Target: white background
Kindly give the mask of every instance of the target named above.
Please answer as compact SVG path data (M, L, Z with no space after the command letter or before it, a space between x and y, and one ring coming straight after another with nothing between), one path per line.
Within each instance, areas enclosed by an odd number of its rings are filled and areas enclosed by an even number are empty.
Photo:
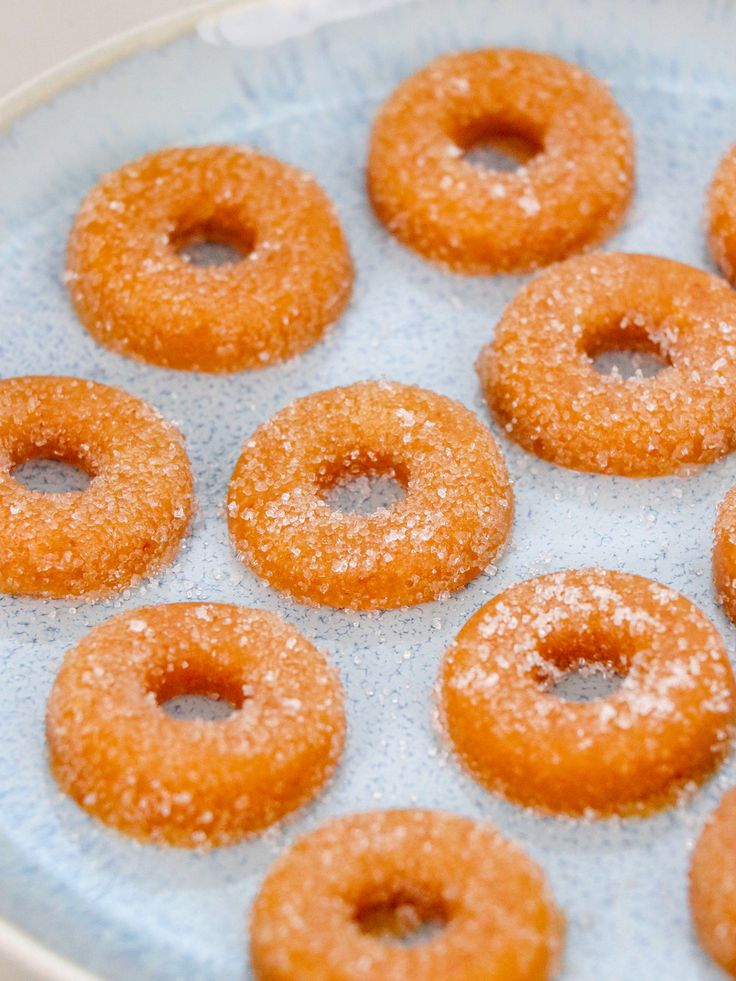
M196 6L195 0L0 0L0 95L4 95L15 87L73 55L114 35L157 17Z

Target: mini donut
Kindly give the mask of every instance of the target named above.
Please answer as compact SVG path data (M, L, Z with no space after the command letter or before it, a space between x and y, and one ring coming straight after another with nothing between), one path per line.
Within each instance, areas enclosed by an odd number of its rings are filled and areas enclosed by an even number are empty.
M736 977L736 788L732 788L709 817L697 842L691 860L689 897L693 921L700 943L712 958L732 977Z
M172 559L188 529L194 506L193 484L190 466L181 434L145 402L118 389L81 379L52 376L29 376L0 381L0 592L47 597L96 597L127 588L164 567ZM80 467L92 477L86 491L47 494L29 489L13 478L13 471L27 461L39 458L61 460Z
M101 623L67 654L48 700L46 728L51 769L61 789L90 814L123 833L144 842L200 849L230 844L277 821L314 796L332 774L343 748L345 728L342 691L337 674L323 655L290 626L272 613L221 604L180 603L132 610ZM161 704L180 695L213 694L232 703L234 712L224 720L178 720L164 713Z
M729 281L736 286L736 144L727 151L719 164L709 188L707 206L708 235L710 250L714 260Z
M166 149L148 155L106 175L88 195L78 213L68 241L67 285L81 321L96 340L120 353L169 368L221 372L260 367L289 358L316 343L347 306L353 279L351 257L332 204L310 174L249 149L225 145ZM189 264L178 254L181 248L197 240L224 242L244 253L241 261L203 268Z
M736 416L736 296L723 280L681 263L649 255L600 253L568 260L541 273L516 295L504 311L492 342L481 351L477 366L486 399L510 437L527 450L555 464L579 470L638 477L676 473L690 466L709 463L733 449ZM647 350L658 355L666 365L655 377L626 379L597 372L591 360L604 351L619 348Z
M365 382L308 395L281 410L246 442L231 479L227 504L230 533L240 557L274 587L301 601L359 610L386 609L423 603L458 589L479 574L497 554L510 530L514 502L506 469L492 434L469 410L451 399L413 386L383 382ZM332 508L324 498L333 487L353 476L378 474L392 476L407 492L403 500L364 517Z
M519 273L530 271L602 242L620 225L632 197L634 178L634 141L628 121L604 85L582 69L551 55L513 49L489 49L442 56L402 83L380 109L373 127L368 164L368 188L376 214L394 236L417 253L463 274ZM494 139L517 157L516 144L521 143L539 151L514 172L477 168L463 154L481 141Z
M540 868L517 846L504 838L493 826L443 812L415 809L365 813L333 820L298 841L271 869L253 906L250 929L252 968L258 981L478 981L545 981L558 973L565 926ZM391 932L400 937L423 923L435 921L444 927L429 940L407 948L390 941ZM385 936L365 929L385 912Z
M736 486L727 493L718 509L715 527L713 555L713 577L718 598L730 619L736 622Z
M479 782L513 802L549 813L576 815L643 814L668 805L711 773L729 751L736 721L736 688L727 653L715 626L690 601L664 586L635 575L594 569L557 572L512 586L478 611L464 626L446 654L440 671L440 718L461 761ZM553 685L563 674L591 665L624 676L620 689L609 696L578 704L554 696Z

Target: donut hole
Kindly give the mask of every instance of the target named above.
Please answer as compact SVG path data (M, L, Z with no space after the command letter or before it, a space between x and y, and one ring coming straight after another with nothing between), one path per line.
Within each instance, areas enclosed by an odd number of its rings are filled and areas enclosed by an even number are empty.
M645 379L655 377L666 368L672 366L673 362L661 344L653 339L654 325L647 322L644 317L626 315L594 328L583 344L584 353L591 361L596 372L620 381Z
M607 698L619 690L623 682L623 676L609 665L597 663L590 664L582 662L576 668L563 673L556 678L548 689L548 694L565 701L583 703Z
M375 938L385 943L395 944L404 947L412 947L427 943L447 926L449 916L444 905L427 897L418 897L399 892L387 897L369 899L359 904L354 915L354 919L362 933Z
M92 478L91 474L79 464L60 459L39 457L30 459L19 465L12 472L13 478L28 489L40 493L81 493L85 491Z
M206 694L195 694L176 696L159 703L164 712L172 718L183 721L191 721L199 719L212 722L226 720L237 710L236 706L229 700L222 698L217 692Z
M221 211L208 216L181 218L170 238L170 244L179 257L187 264L204 268L235 265L254 251L256 240L255 231L241 222L240 217L226 211Z
M405 497L405 490L401 483L393 477L385 474L364 473L359 475L346 478L335 485L326 495L326 500L330 507L345 513L364 516L389 509Z
M201 718L209 721L222 721L243 707L249 696L241 680L216 669L206 670L200 665L184 662L180 664L156 669L149 675L149 689L154 695L158 704L166 714L183 722Z
M543 151L543 139L531 126L518 122L512 122L491 118L484 118L465 125L454 133L454 140L462 150L464 160L481 170L497 172L513 171L528 164L533 158Z
M633 640L623 632L608 630L599 625L579 633L569 626L564 626L555 631L540 644L539 652L545 667L535 666L533 673L536 681L548 695L570 702L586 702L609 697L620 689L637 649Z
M231 266L242 260L249 252L240 251L235 245L224 241L220 241L210 238L193 240L181 246L177 251L179 256L190 265L203 268L212 267Z
M637 380L655 377L669 364L660 357L648 351L620 349L613 349L602 353L593 360L593 366L598 373L625 381L631 379Z
M334 467L324 466L320 475L320 494L331 508L349 514L364 516L390 509L405 497L408 477L405 467L390 460L358 455Z
M88 445L69 444L63 433L40 435L31 428L26 434L25 440L13 447L11 452L10 469L12 477L27 490L40 493L82 493L96 475L93 455Z

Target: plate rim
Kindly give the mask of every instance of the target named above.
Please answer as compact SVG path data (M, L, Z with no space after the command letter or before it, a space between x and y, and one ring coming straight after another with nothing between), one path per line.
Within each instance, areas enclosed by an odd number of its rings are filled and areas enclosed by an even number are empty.
M134 27L114 33L102 41L86 47L16 86L0 98L0 138L6 135L11 126L23 116L86 77L148 47L157 48L175 39L197 25L201 20L256 3L269 3L273 0L199 0L189 2L181 9L149 19Z

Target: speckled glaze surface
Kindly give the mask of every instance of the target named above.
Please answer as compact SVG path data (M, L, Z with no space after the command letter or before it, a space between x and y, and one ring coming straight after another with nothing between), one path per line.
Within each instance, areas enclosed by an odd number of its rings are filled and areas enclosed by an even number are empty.
M293 837L332 816L376 807L434 806L493 821L543 865L569 924L563 974L564 981L714 981L720 976L695 943L686 902L686 867L703 818L736 775L735 759L687 804L644 821L577 822L545 819L494 798L463 774L435 734L432 691L442 652L466 619L489 598L516 581L556 569L596 564L649 576L681 591L715 619L733 653L736 635L715 603L710 580L711 531L717 502L736 480L736 458L727 458L690 477L638 481L569 472L530 457L496 431L515 484L516 514L510 546L494 568L442 603L371 615L305 608L270 590L236 559L228 539L224 508L227 485L242 442L259 423L299 395L380 375L429 388L460 400L488 420L472 364L522 278L463 279L437 269L401 248L373 218L364 190L364 165L371 113L396 83L441 51L507 43L556 52L611 82L616 99L631 117L638 143L638 184L634 209L610 248L659 253L709 269L703 224L705 189L719 157L736 137L736 69L728 39L736 29L736 6L720 0L538 0L521 5L515 0L425 0L319 29L266 48L247 48L248 32L231 13L222 30L190 33L160 49L143 51L78 83L16 122L0 139L0 348L3 375L50 373L77 375L112 384L150 401L184 431L197 480L199 508L191 536L171 569L155 581L109 602L90 605L0 598L0 912L54 948L111 979L241 978L248 975L245 921L251 901L268 866ZM139 846L98 825L59 792L47 769L43 722L45 701L65 650L113 612L159 602L202 599L274 609L337 662L347 691L348 744L338 775L318 802L281 827L240 846L199 856ZM352 305L327 340L286 365L225 377L180 373L135 363L98 346L76 320L62 282L65 239L75 210L99 174L162 144L242 141L313 172L337 206L356 261L357 277Z

